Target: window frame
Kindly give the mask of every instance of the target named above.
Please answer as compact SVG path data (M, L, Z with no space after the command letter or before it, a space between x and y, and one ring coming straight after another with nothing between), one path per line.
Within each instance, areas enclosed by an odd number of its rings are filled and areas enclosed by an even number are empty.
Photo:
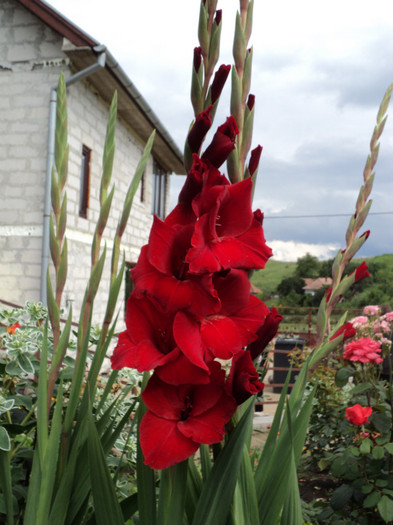
M154 161L153 166L153 171L152 175L153 179L152 204L152 213L162 220L165 218L166 201L167 179L168 173L155 161Z
M82 148L81 160L80 179L79 209L79 216L86 219L88 218L89 199L90 193L90 170L91 154L92 150L87 146L83 143Z

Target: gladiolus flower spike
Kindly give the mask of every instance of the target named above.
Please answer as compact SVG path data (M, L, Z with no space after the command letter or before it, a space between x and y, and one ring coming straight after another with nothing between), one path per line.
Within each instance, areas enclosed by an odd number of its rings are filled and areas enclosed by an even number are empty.
M129 367L142 371L153 371L142 396L147 408L140 425L140 442L146 464L155 469L166 468L184 460L196 452L200 445L217 443L223 439L225 428L239 404L264 389L253 362L276 333L281 317L275 309L269 310L261 300L251 294L248 273L251 269L262 269L272 253L265 241L262 224L263 213L251 210L252 182L249 178L232 185L218 169L232 151L238 129L232 116L218 130L201 159L196 152L176 207L164 221L155 217L147 245L143 247L138 261L132 272L134 289L127 303L126 330L121 333L111 359L113 369ZM189 146L198 151L209 123L209 108L197 120L189 135ZM220 363L221 359L233 361L228 377ZM259 161L260 149L255 154Z

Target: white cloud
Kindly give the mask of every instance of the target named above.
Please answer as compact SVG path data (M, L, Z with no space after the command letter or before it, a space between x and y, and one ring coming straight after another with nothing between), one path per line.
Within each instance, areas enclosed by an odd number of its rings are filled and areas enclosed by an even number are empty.
M339 247L338 245L326 244L311 244L292 241L273 241L268 242L273 251L273 255L272 259L285 262L296 262L298 258L302 257L308 253L316 257L321 260L332 258L336 255Z
M392 55L393 7L391 0L380 0L372 6L369 0L332 0L325 4L311 0L283 0L279 2L255 2L252 42L254 49L252 91L256 97L253 146L260 143L263 149L254 203L268 214L302 215L307 214L352 213L362 178L362 173L380 99L393 77L389 61ZM108 47L181 149L192 115L189 99L192 51L198 43L197 32L199 0L150 0L135 2L124 0L112 0L109 9L106 0L96 0L92 16L91 0L47 0L83 29ZM285 244L293 240L298 250L302 245L328 248L342 242L347 221L333 220L326 221L266 221L266 233ZM388 120L381 141L380 157L376 169L372 210L378 212L392 210L393 115ZM393 251L393 229L390 216L383 216L384 222L370 221L371 236L365 245L369 256ZM231 64L234 20L239 0L219 0L218 7L223 9L223 18L220 62ZM228 115L230 86L226 85L215 123L219 123ZM172 177L171 204L175 203L181 179Z

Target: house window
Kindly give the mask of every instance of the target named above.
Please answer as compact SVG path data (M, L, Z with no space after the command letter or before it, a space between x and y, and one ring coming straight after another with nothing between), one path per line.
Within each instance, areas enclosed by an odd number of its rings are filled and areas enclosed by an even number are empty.
M134 284L131 277L131 269L135 267L136 263L132 262L126 262L125 265L125 302L124 306L126 312L126 310L128 299L132 292L134 288Z
M165 171L154 161L153 170L153 192L152 213L156 215L161 219L164 219L165 213L165 202L167 179L167 175Z
M142 175L139 185L139 194L140 202L144 202L145 200L145 171Z
M90 166L91 150L87 146L83 145L82 148L81 164L80 179L80 187L79 210L79 216L87 219L87 213L89 202L90 173Z

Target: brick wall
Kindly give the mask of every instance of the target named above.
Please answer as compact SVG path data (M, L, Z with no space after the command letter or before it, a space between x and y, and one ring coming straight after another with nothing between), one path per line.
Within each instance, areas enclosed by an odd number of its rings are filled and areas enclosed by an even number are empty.
M27 300L39 300L43 211L50 88L57 83L60 72L70 77L69 62L62 50L62 39L17 3L11 0L1 0L0 5L0 135L0 179L2 198L0 209L0 298L22 304ZM99 209L99 192L104 142L109 107L89 89L87 82L78 82L67 89L70 155L69 160L69 173L67 185L69 267L68 278L64 294L64 309L72 303L76 321L90 269L90 246ZM112 242L124 199L144 146L124 122L118 121L116 133L116 149L113 174L115 190L112 212L104 238L107 244L107 262L100 291L96 301L94 321L98 323L105 310ZM135 197L131 217L122 240L127 262L135 262L141 246L146 243L152 221L152 160L150 159L145 175L144 200L140 200L140 191ZM82 144L91 148L91 177L89 206L87 219L78 216ZM124 292L122 288L118 308L122 313Z

